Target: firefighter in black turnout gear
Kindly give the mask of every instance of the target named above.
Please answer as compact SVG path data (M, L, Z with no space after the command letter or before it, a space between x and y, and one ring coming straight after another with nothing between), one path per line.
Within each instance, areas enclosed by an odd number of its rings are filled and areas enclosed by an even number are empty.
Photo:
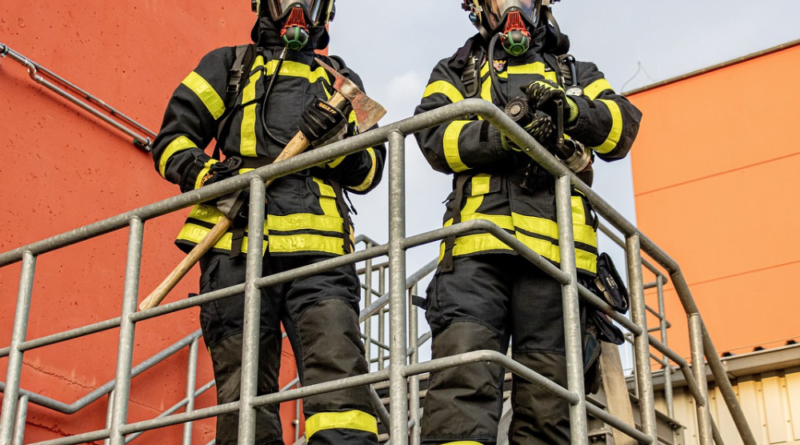
M554 148L557 121L561 113L565 136L573 148L584 148L587 161L574 171L589 181L593 154L609 162L626 157L637 134L641 113L623 97L617 94L594 64L574 61L568 54L568 38L559 32L549 6L538 0L464 0L463 6L480 32L453 56L440 62L434 69L417 114L470 98L481 98L502 108L518 97L537 114L523 127L547 148ZM563 386L567 385L561 285L488 233L477 233L444 240L441 247L440 263L426 298L427 318L433 332L433 359L486 348L505 353L511 340L514 359ZM454 188L447 200L444 226L483 218L500 226L554 265L560 262L555 199L555 179L489 123L473 116L419 132L417 139L424 156L436 171L453 175ZM501 410L503 371L500 367L480 363L431 373L421 426L424 443L495 444ZM568 403L515 375L512 385L513 418L508 436L511 444L570 444ZM571 196L578 274L584 281L597 273L597 220L586 198L576 191ZM559 98L563 107L554 106Z
M329 38L325 26L333 14L333 0L264 0L252 2L259 18L251 34L254 44L216 49L208 53L176 89L168 105L160 134L155 142L153 155L157 172L186 192L271 163L299 129L307 136L314 148L370 128L359 128L354 113L337 111L326 102L334 93L328 73L315 62L315 50L327 48ZM360 285L354 265L350 265L262 289L258 386L258 395L277 392L282 339L281 322L294 350L301 381L306 386L369 372L358 324ZM353 231L345 193L365 194L377 186L381 179L386 151L382 144L276 180L267 190L263 276L315 263L353 251ZM310 444L377 444L377 425L367 386L305 398L306 436ZM244 298L243 294L201 306L201 328L213 362L219 405L239 400ZM247 209L241 209L232 229L201 260L200 293L205 293L245 282ZM176 242L186 252L196 245L223 216L221 201L194 206ZM257 412L255 445L283 444L278 405L260 407ZM238 412L217 417L217 443L221 445L237 444ZM362 80L339 59L331 56L327 61L363 89ZM203 151L216 138L214 157Z

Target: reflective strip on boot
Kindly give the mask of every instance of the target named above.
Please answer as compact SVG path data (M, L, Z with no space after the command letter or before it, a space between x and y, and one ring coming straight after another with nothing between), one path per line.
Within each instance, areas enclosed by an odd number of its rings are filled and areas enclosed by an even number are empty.
M348 429L364 431L378 435L377 422L375 417L362 411L353 410L344 412L331 412L315 414L307 419L305 424L306 430L306 439L310 440L313 435L320 431L334 429Z

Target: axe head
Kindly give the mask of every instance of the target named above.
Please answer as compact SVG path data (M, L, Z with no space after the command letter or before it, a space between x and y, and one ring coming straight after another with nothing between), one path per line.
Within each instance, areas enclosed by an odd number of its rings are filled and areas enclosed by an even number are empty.
M335 79L333 86L336 92L342 95L349 103L355 112L359 128L364 131L368 130L374 126L387 112L381 105L370 98L353 82L338 72L318 58L316 58L316 62L327 70Z

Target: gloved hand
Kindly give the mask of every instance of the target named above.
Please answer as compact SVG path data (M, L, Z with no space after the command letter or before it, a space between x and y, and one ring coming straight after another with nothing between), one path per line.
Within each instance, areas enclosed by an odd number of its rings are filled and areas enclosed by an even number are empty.
M537 111L534 118L531 123L525 126L524 129L528 133L548 150L553 151L556 141L556 126L551 117L542 112ZM507 150L521 151L520 147L501 133L501 143L503 148Z
M564 105L563 110L563 115L565 123L573 123L578 117L579 113L579 109L575 101L570 98L560 86L549 80L539 80L533 82L526 87L520 87L525 94L529 104L532 108L543 111L555 119L557 116L557 107L554 100L561 99Z
M310 106L302 113L299 128L309 141L313 149L318 148L328 143L340 140L344 135L347 129L347 120L344 114L339 110L328 103L317 98L314 103Z

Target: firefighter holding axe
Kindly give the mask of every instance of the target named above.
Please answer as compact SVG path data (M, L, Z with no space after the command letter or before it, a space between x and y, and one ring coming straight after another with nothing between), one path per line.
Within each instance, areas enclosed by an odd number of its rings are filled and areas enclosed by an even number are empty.
M154 144L153 155L157 172L185 192L254 170L374 127L385 111L363 93L362 80L337 57L321 57L314 52L328 47L327 24L334 15L334 0L253 0L253 9L259 16L252 32L253 44L217 49L206 55L175 91L167 107L162 128ZM360 283L353 264L262 289L258 383L258 395L277 392L282 339L281 322L293 347L303 386L368 373L358 322ZM355 248L346 193L365 194L377 186L382 177L386 148L381 145L333 160L325 164L267 182L263 276L275 274L349 253ZM201 267L200 294L244 283L247 249L245 192L194 206L175 243L190 255L139 308L155 307L198 259ZM367 386L305 398L306 436L310 443L377 444L377 425ZM219 405L240 399L244 294L202 305L200 319L204 339L212 357ZM257 408L255 445L283 443L277 404ZM238 412L217 417L217 445L237 444ZM203 150L215 139L217 145L211 157Z

